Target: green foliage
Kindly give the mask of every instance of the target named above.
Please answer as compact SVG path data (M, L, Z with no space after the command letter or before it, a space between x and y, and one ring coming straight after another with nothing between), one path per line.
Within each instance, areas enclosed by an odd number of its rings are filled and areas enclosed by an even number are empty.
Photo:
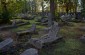
M21 1L17 2L10 2L9 0L8 9L10 13L12 17L13 16L18 13L21 13L23 8L23 4L25 4Z
M85 0L81 0L82 2L81 1L82 8L81 12L82 10L82 14L85 18Z

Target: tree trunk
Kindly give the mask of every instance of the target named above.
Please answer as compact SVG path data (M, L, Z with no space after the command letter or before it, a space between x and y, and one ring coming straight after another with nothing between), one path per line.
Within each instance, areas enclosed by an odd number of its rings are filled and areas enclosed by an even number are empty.
M42 0L41 4L42 8L42 20L44 17L44 4L43 6L44 2Z
M50 0L50 11L52 15L52 20L56 20L55 15L55 4L54 0Z

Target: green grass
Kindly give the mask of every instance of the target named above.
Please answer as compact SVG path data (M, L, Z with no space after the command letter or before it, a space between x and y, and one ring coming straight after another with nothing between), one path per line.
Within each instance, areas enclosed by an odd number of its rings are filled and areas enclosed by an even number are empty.
M83 23L72 23L75 25L71 26L63 26L60 31L60 35L61 35L67 38L79 38L77 37L81 36L85 34L85 32L79 30L78 28L84 26L85 26L85 24Z
M79 41L80 40L72 39L67 39L64 41L60 41L60 42L55 44L54 46L47 49L45 49L41 50L40 54L43 55L80 55L85 52L85 47L82 48L82 46L84 46L85 46L85 45L83 45L84 44Z

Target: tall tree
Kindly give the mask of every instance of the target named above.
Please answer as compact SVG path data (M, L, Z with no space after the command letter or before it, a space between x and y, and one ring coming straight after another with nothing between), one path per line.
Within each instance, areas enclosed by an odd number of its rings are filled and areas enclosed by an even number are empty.
M41 2L42 10L42 20L44 17L44 1Z

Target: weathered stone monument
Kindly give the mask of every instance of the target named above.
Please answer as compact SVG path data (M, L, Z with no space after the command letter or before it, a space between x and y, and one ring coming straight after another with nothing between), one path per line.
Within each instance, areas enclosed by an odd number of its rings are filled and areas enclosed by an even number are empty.
M51 43L63 37L59 37L58 34L59 28L57 23L55 21L53 26L52 24L52 27L48 34L44 35L39 38L32 38L29 40L29 44L30 44L39 49L41 49L44 45L46 43Z

